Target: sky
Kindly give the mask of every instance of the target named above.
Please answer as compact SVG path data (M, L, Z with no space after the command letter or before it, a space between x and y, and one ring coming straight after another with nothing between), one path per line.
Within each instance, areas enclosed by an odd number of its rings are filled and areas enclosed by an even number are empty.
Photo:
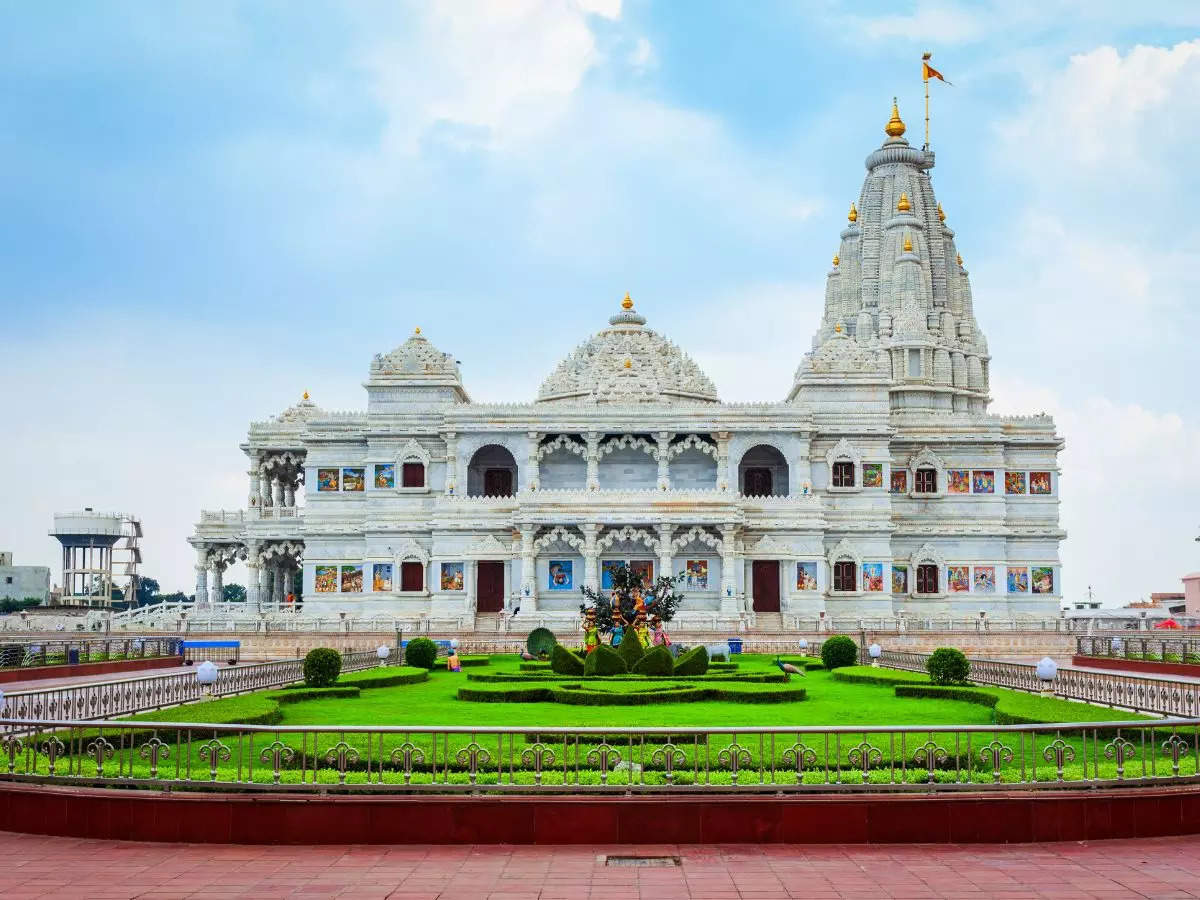
M1066 442L1061 481L1065 596L1117 606L1168 589L1200 564L1200 404L1196 396L1200 282L1200 166L1200 6L1191 0L1133 4L1103 0L928 2L564 0L112 3L5 4L0 46L0 303L3 313L0 546L25 564L59 567L52 513L84 507L137 513L145 523L144 570L169 590L194 588L194 553L185 541L201 509L243 507L248 489L245 430L310 393L324 409L362 409L369 358L401 343L417 325L435 345L456 355L474 400L529 400L558 360L604 324L627 289L648 321L698 360L726 400L782 400L821 316L825 271L896 96L913 137L922 125L921 51L953 84L933 83L933 180L971 276L977 316L992 352L993 413L1052 413Z

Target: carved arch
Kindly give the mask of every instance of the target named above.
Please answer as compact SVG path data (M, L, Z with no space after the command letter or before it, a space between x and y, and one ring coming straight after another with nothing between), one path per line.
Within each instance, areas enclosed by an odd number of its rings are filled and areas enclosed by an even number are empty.
M670 446L667 452L668 458L672 459L691 449L695 449L702 453L710 455L715 461L718 457L718 448L712 443L702 440L695 434L690 434L677 443Z
M722 551L723 545L722 540L699 526L693 526L690 530L675 538L672 543L675 550L681 550L689 543L697 541L715 550L719 555Z
M415 561L419 562L424 566L428 565L430 558L428 552L423 549L414 539L409 538L400 542L400 544L393 549L394 555L398 562L402 563L406 561Z
M856 468L856 473L861 469L862 461L861 454L844 436L827 452L826 459L831 472L835 462L841 460L851 460Z
M946 468L944 460L928 447L924 447L909 459L907 467L909 471L909 495L915 497L923 499L943 496L946 491ZM916 473L919 468L933 468L936 473L936 484L937 490L931 493L916 493Z
M564 450L582 457L586 456L586 445L573 440L567 434L560 434L557 438L538 447L536 456L539 461L559 450Z
M829 551L828 560L830 575L830 592L833 593L833 574L836 563L840 561L850 561L854 563L856 570L854 591L837 591L839 595L854 594L861 593L863 560L860 554L847 539L843 538Z
M534 541L535 552L544 549L554 542L559 540L583 552L585 543L584 539L573 532L562 526L557 526L544 533Z
M606 442L599 448L598 456L602 457L620 449L639 449L656 460L658 459L658 449L656 444L652 444L643 438L626 434L618 438L613 438Z
M410 438L408 442L402 447L398 454L398 461L402 464L405 462L420 462L428 469L431 458L429 452L422 447L418 442Z
M619 529L610 529L598 540L597 545L600 549L609 549L616 541L630 541L641 542L653 552L658 552L658 538L644 529L636 529L630 526L625 526Z
M931 598L945 595L947 591L947 564L944 555L933 545L926 542L913 552L910 558L909 595L914 597ZM916 590L917 578L917 567L922 564L932 564L937 567L938 589L937 594L917 594Z

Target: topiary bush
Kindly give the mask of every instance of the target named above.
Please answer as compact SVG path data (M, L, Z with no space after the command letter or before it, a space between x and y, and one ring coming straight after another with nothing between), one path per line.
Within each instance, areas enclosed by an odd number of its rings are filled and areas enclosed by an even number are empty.
M833 670L837 668L857 665L859 653L858 647L852 638L844 635L835 635L824 641L821 647L821 659L826 670Z
M633 674L652 676L669 676L673 674L675 666L674 657L666 646L659 645L653 647L642 655L630 669Z
M561 644L556 644L551 652L550 669L557 674L572 676L584 675L585 665L584 659ZM526 664L522 664L521 669L524 670Z
M709 659L707 649L703 646L698 646L681 654L675 661L673 674L681 676L705 675L708 669Z
M335 683L341 671L342 660L340 654L333 648L315 648L306 655L303 667L304 682L307 687L328 687Z
M631 628L627 628L617 649L618 653L624 661L628 670L632 671L636 663L643 657L645 650L636 632Z
M926 667L929 673L931 682L936 685L958 685L966 683L970 668L970 664L966 656L957 648L942 647L935 650L927 660Z
M556 638L552 631L544 627L537 627L527 636L526 647L529 653L537 657L549 655L557 644Z
M433 669L436 663L437 645L428 638L418 637L409 641L404 650L404 663L409 666L429 669Z
M584 666L584 676L604 676L628 673L628 667L620 655L609 646L600 645L587 656Z

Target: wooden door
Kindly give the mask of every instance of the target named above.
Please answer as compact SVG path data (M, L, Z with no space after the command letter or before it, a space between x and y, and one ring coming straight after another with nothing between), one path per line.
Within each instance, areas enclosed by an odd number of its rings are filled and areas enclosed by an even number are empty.
M477 612L482 613L490 613L502 611L503 606L504 584L504 563L500 561L478 561L477 566Z
M772 474L769 468L746 468L744 475L744 486L743 495L748 496L771 496L773 492Z
M484 496L491 497L504 497L513 495L513 473L507 469L486 469L484 475Z
M757 612L780 612L780 593L779 562L774 560L754 560L752 564L753 610Z

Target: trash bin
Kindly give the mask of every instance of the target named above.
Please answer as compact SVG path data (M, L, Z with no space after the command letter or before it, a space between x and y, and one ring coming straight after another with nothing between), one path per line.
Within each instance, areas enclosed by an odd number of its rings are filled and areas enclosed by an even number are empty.
M67 663L70 665L75 665L79 664L79 648L68 648L67 653Z
M738 654L742 653L743 643L741 639L732 638L727 641L730 654Z

